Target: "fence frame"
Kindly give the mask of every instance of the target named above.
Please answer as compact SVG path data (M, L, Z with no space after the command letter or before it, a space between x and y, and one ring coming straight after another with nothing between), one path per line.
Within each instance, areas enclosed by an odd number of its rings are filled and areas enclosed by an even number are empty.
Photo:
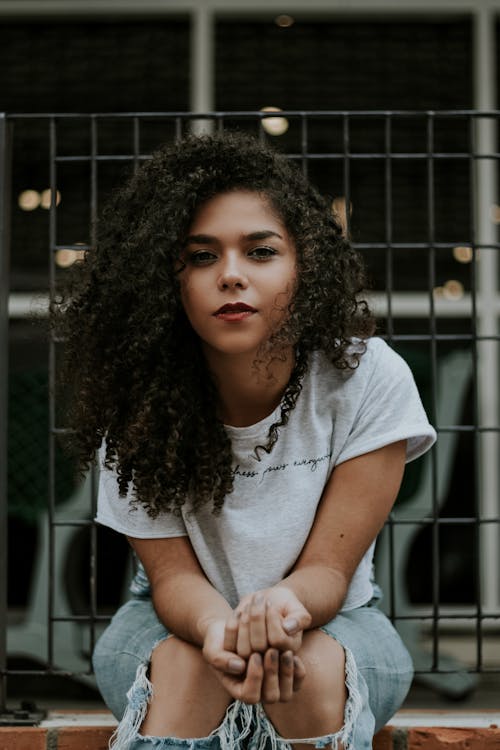
M464 111L395 111L340 112L336 111L306 112L284 111L279 116L299 119L301 129L301 150L292 155L306 172L309 161L316 156L308 150L308 117L343 118L344 130L343 153L328 154L343 166L346 204L350 203L350 162L349 122L351 117L385 118L385 153L370 153L367 157L384 159L386 184L391 185L391 124L394 118L425 116L427 131L427 151L419 155L427 164L429 221L427 243L422 243L430 252L430 279L432 275L433 252L442 246L434 240L434 162L442 156L434 150L433 136L436 119L443 117L470 117L470 152L460 155L469 160L476 208L474 219L476 234L471 230L474 252L482 249L491 251L479 270L478 287L471 292L472 316L480 325L473 335L474 346L479 340L488 350L486 364L474 372L477 393L487 387L489 409L492 399L498 411L498 396L493 393L491 385L499 382L498 353L500 307L498 303L498 252L500 248L487 212L496 195L496 166L500 158L496 143L496 125L500 112ZM57 155L57 125L66 119L77 118L88 120L91 131L91 151L85 157L91 164L90 191L90 224L94 224L97 214L98 165L101 159L111 159L112 155L99 156L97 146L99 118L126 118L132 121L135 134L131 154L119 157L137 164L149 155L141 153L139 131L141 118L167 118L174 122L177 136L188 126L197 132L223 127L226 118L252 119L260 123L277 115L260 112L215 112L202 114L181 112L151 113L134 112L82 114L70 113L0 115L0 193L3 197L0 207L0 238L2 251L0 257L0 712L6 709L8 675L21 673L7 669L7 461L7 387L8 311L7 307L9 263L10 162L12 150L10 128L18 119L36 119L50 125L50 185L52 197L49 222L50 284L52 296L55 288L54 256L58 249L56 225L57 164L74 158ZM498 473L491 464L498 446L498 427L488 427L488 413L480 413L481 406L476 398L474 418L477 456L483 456L480 472L483 483L478 499L484 492L493 502L477 508L476 528L478 540L484 534L490 555L499 562L500 556L495 501L498 496ZM55 519L54 472L54 446L59 429L55 422L54 382L55 366L55 341L50 346L50 417L49 522L50 546L48 596L48 670L28 670L22 674L68 674L53 667L53 623L63 620L54 610L54 532L57 527L72 523ZM97 614L96 595L96 544L95 525L89 521L91 527L90 594L91 605L88 617L76 616L71 620L84 620L90 624L90 643L95 643L95 625L104 619ZM477 627L478 671L481 671L481 626L484 619L500 618L495 611L500 594L491 595L499 583L497 572L489 589L486 614L482 609L480 597L477 608ZM434 348L432 365L435 369L435 346L440 339L461 339L451 336L444 337L434 328L438 307L429 284L428 303L434 326L426 337ZM359 249L380 246L389 252L401 246L394 242L390 233L392 206L390 192L387 201L388 233L383 243L358 244ZM385 296L389 318L397 312L397 295L393 295L391 267L389 262ZM434 605L433 622L436 629L440 618L438 601L439 589L434 570L433 591ZM433 518L433 553L438 554L440 519ZM390 343L403 340L416 340L416 336L397 336L389 325L387 337ZM497 434L496 440L488 440L488 450L481 446L485 432ZM433 671L438 672L437 638L434 640ZM91 481L92 508L96 502L96 482L93 474ZM485 576L478 571L477 586L480 591ZM388 521L391 532L400 521ZM441 425L442 433L457 427ZM393 618L403 620L406 615L398 616L393 608Z
M9 321L8 303L9 293L10 246L10 197L11 175L11 140L10 125L4 113L0 113L0 712L5 711L7 682L6 674L7 666L7 565L8 555L7 522L7 495L8 489L7 464L8 385Z

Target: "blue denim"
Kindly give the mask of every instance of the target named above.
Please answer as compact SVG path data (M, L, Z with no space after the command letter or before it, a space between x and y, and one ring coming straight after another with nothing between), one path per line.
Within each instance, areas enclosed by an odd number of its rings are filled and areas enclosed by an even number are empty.
M329 747L333 750L369 750L374 733L388 722L403 702L411 683L413 672L411 660L399 636L385 615L372 603L340 614L320 629L343 645L346 658L346 683L348 696L344 713L344 726L334 734L297 740L281 737L270 722L261 704L249 705L236 701L231 704L222 723L208 737L187 739L139 735L152 693L148 672L151 653L158 643L168 637L169 633L159 621L149 598L134 598L121 607L97 643L93 659L97 682L104 700L120 723L110 746L114 750L247 750L290 750L294 742L306 743L318 748Z

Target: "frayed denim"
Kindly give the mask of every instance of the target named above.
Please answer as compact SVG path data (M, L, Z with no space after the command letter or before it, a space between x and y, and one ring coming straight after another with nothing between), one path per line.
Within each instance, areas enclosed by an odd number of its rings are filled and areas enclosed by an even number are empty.
M139 735L136 720L137 714L145 716L147 705L142 702L140 698L152 695L152 686L144 675L138 675L136 681L129 692L127 709L116 731L111 739L110 746L113 750L168 750L244 750L243 741L250 735L252 723L252 706L236 701L228 707L223 722L208 737L187 739L171 737L157 737L145 735ZM146 681L148 687L143 687Z
M404 700L411 683L412 667L408 654L395 630L385 616L374 606L369 605L342 613L320 629L343 645L345 655L345 681L347 692L343 726L335 733L317 737L292 739L280 736L266 714L262 704L250 705L235 701L230 704L220 725L208 737L196 738L157 737L139 734L153 694L153 687L148 677L150 659L153 649L170 634L158 620L149 599L133 599L121 608L97 644L94 655L94 667L98 684L104 699L120 722L110 742L111 750L292 750L295 743L309 744L313 747L337 750L369 750L374 733L388 721Z

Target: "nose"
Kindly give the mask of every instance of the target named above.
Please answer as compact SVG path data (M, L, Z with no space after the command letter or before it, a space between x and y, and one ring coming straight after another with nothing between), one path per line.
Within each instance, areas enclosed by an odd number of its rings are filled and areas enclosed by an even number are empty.
M224 258L220 267L220 274L218 280L218 287L220 290L231 289L245 289L248 285L248 280L246 275L240 258L236 255L231 254Z

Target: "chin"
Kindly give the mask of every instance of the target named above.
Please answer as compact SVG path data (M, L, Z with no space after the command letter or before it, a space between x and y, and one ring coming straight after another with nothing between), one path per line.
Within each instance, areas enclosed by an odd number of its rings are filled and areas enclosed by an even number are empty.
M206 352L210 352L217 355L236 356L240 355L245 356L251 355L256 356L261 349L260 343L254 346L244 345L245 344L235 342L234 344L221 344L205 343L204 348Z

